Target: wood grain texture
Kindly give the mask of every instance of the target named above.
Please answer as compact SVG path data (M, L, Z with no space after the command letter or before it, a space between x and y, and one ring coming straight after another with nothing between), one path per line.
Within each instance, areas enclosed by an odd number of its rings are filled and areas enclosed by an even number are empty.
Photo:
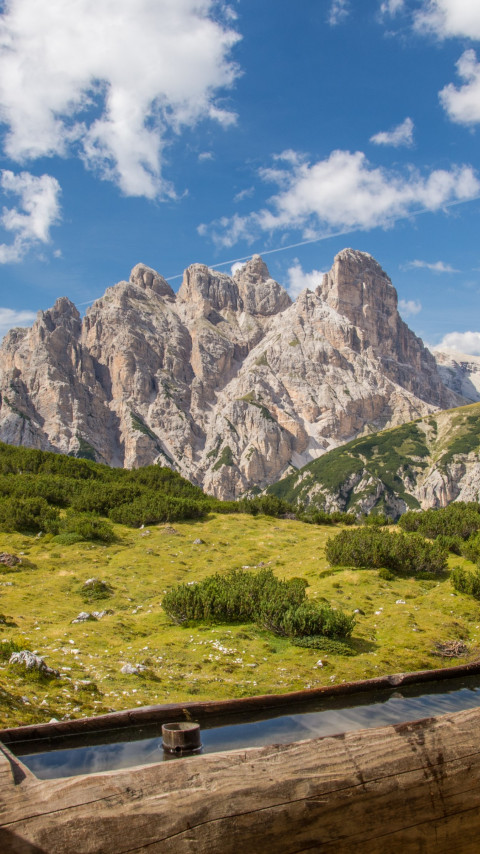
M365 854L408 852L426 854L478 854L480 833L480 710L471 710L438 718L283 745L275 745L60 780L39 781L28 773L21 779L22 763L6 755L0 756L0 852L39 852L50 854L198 854L251 852L285 854L307 851Z

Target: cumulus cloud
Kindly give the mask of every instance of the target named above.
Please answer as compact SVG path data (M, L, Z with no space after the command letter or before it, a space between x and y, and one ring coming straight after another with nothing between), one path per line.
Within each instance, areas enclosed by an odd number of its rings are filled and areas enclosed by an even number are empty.
M223 217L208 226L200 225L200 234L209 232L216 243L223 246L231 246L241 239L254 240L260 233L291 229L301 230L306 239L327 235L337 230L343 233L357 229L367 230L377 227L389 227L395 219L407 216L420 210L439 211L446 205L474 198L480 193L480 183L470 165L454 166L449 170L434 170L425 177L411 167L404 174L373 166L362 152L334 151L329 157L311 164L306 159L288 152L282 163L281 156L277 157L274 168L261 170L260 177L277 185L280 191L270 199L267 207L244 216Z
M433 349L441 350L446 349L470 355L480 355L480 332L468 331L464 332L452 332L445 335L441 342Z
M374 135L369 140L376 145L387 145L395 147L405 146L410 147L413 145L413 134L414 124L411 118L407 117L403 122L389 131L380 132Z
M31 325L35 319L36 315L34 312L23 310L19 310L19 311L7 308L0 308L0 339L6 334L9 329L20 326L23 327Z
M231 86L238 75L238 68L228 57L239 36L229 25L228 5L212 0L78 0L73 4L58 0L9 0L0 19L0 119L7 128L4 145L6 154L18 163L54 154L65 156L75 151L90 169L94 169L105 179L116 182L125 195L153 197L173 195L174 190L162 174L164 148L171 136L207 117L226 127L236 119L216 98L219 91Z
M26 171L16 174L9 170L3 170L0 174L0 189L6 199L14 195L19 200L16 207L3 206L0 221L4 229L13 234L13 243L0 244L0 263L14 263L20 261L33 245L50 242L50 228L60 221L60 207L59 198L61 190L58 181L50 175L35 176Z
M416 315L422 310L422 306L419 301L411 300L406 300L400 299L398 303L398 308L401 315L405 318Z
M466 82L458 88L452 83L444 87L439 94L440 100L450 119L458 124L472 125L480 122L480 64L473 49L469 49L462 54L456 65L459 76Z
M475 39L480 39L480 6L476 0L425 0L414 16L416 30L433 33L440 38L455 37L465 37Z
M288 280L287 290L293 300L306 288L312 291L316 289L321 282L323 276L323 272L317 270L313 270L308 273L304 271L298 259L294 259L293 265L287 270Z
M346 19L350 13L350 4L349 0L332 0L327 20L331 26L336 26Z
M441 261L433 262L428 262L421 260L413 260L403 265L403 269L422 268L438 273L456 273L460 272L459 270L452 267L452 266Z
M232 277L236 274L235 273L242 269L245 265L245 262L234 262L232 266L231 267L231 275Z
M215 159L215 155L210 151L203 151L205 152L200 152L198 155L198 161L201 162L210 161Z

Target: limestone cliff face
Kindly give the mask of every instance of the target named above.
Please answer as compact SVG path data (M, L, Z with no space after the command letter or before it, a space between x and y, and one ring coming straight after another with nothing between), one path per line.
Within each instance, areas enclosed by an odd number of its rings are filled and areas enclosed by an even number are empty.
M112 465L133 467L155 462L170 465L220 497L237 497L248 489L265 487L293 467L301 465L358 434L401 423L465 400L443 382L434 359L398 316L396 290L375 260L365 253L343 249L316 292L304 291L293 305L286 291L272 279L261 257L255 255L233 278L196 263L187 269L177 295L159 274L140 263L133 269L129 281L116 284L88 309L82 321L73 304L63 297L48 312L40 313L31 330L11 330L0 349L0 440L94 458Z

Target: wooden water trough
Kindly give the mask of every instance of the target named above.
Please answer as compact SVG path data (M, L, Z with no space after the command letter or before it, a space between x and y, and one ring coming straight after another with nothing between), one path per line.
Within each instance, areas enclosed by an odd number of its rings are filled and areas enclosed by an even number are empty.
M85 738L85 734L152 722L213 719L226 722L247 711L262 714L305 701L456 678L480 674L480 663L441 670L397 675L292 694L227 701L150 707L95 718L25 727L0 731L0 854L190 854L299 854L304 851L340 854L477 854L480 850L480 708L427 719L279 745L249 748L106 772L52 780L39 780L13 752L17 744L33 739Z

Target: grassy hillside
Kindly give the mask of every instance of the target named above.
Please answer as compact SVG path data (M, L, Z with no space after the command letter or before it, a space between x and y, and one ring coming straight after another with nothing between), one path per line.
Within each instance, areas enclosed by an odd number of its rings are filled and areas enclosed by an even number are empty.
M0 533L0 550L19 555L28 563L13 567L0 566L0 649L27 648L45 657L46 663L60 671L61 679L40 679L9 666L6 654L0 664L0 725L9 725L105 712L145 704L281 692L393 672L446 665L453 662L437 656L435 643L463 639L467 648L460 662L478 657L480 636L480 602L454 591L447 573L430 580L401 577L385 580L376 569L330 569L325 558L325 543L336 529L262 516L212 514L204 520L162 524L141 530L114 524L115 540L107 545L92 542L58 543L52 535L40 537L18 533ZM308 596L357 614L349 655L296 647L288 639L275 636L253 624L182 626L174 625L161 608L163 593L179 582L196 582L217 571L265 564L280 578L304 577L309 583ZM94 576L112 588L107 599L85 601L83 583ZM113 611L95 622L71 623L80 612L106 609ZM124 664L143 665L146 669L136 676L120 673ZM450 556L450 566L471 566L464 558Z
M415 493L418 487L435 470L446 473L449 465L467 454L480 451L480 403L426 417L404 425L354 440L327 453L268 488L267 492L288 501L315 505L321 508L337 507L342 510L358 512L370 511L387 512L396 518L405 509L418 509L420 505Z

